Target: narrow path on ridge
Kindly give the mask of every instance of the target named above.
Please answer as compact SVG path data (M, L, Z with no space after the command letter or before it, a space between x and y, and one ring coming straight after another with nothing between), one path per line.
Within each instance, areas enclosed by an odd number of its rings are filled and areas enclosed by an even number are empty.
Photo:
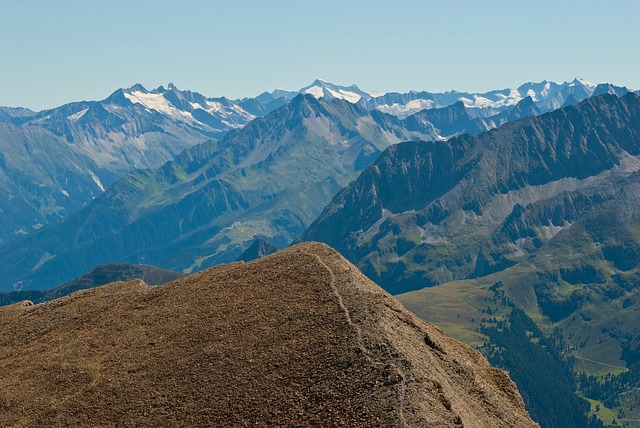
M344 314L347 322L354 330L356 334L356 338L358 346L365 357L373 366L383 365L385 363L379 361L375 361L369 354L367 348L365 347L360 327L353 322L349 310L345 305L342 296L339 291L336 284L336 277L332 269L324 262L320 256L312 253L304 252L304 254L314 257L318 262L324 268L329 272L331 278L330 283L331 288L340 308ZM401 393L399 407L399 413L401 421L404 427L408 427L409 426L404 415L404 405L407 393L406 376L402 369L394 362L390 360L389 364L393 366L401 376Z

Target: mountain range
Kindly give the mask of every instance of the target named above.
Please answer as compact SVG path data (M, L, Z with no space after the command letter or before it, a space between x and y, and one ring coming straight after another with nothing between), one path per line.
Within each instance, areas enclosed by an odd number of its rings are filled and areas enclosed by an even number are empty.
M300 239L316 240L322 237L351 260L359 260L363 271L393 292L409 291L449 281L487 275L525 259L560 232L574 224L578 218L614 197L621 197L620 182L631 185L637 166L636 157L640 152L640 128L638 120L638 95L630 94L621 99L611 95L597 97L583 103L540 116L513 121L497 129L475 136L465 135L442 142L408 142L391 147L352 183L342 190ZM626 253L627 263L615 269L634 267L637 262ZM437 269L423 256L432 256ZM553 213L556 206L564 207L558 215Z
M426 109L441 108L461 102L470 110L472 115L482 117L493 116L511 108L527 97L531 98L540 112L545 113L559 108L577 103L587 98L608 93L621 96L630 91L625 87L621 87L606 83L596 84L578 77L572 81L560 83L544 81L538 83L528 82L514 89L493 90L483 93L462 92L454 90L440 93L423 91L411 91L406 93L388 92L369 92L361 90L355 84L347 87L333 84L320 79L297 91L276 90L271 93L272 96L290 99L300 93L327 98L339 98L355 103L368 110L379 110L402 118Z
M0 107L0 243L6 243L65 217L86 205L109 186L130 171L142 168L155 168L172 159L184 149L210 139L219 140L230 130L244 127L250 120L264 115L292 100L298 94L310 94L316 97L345 99L366 109L391 113L403 118L424 109L441 108L460 103L466 107L468 115L480 123L481 130L497 126L505 121L516 105L530 98L529 109L535 114L606 91L622 95L627 89L607 84L597 86L579 78L569 83L558 84L551 82L525 84L516 90L493 91L485 94L475 94L453 91L445 93L411 92L406 94L363 92L355 86L345 87L318 80L298 91L279 90L246 99L208 98L196 92L178 90L173 84L148 91L138 84L126 89L119 89L103 101L77 102L38 112L23 108ZM452 133L441 133L438 137L443 138ZM468 132L463 127L453 131Z
M238 130L230 132L221 141L211 140L186 150L173 160L154 170L137 170L120 180L84 209L56 224L9 243L0 248L0 259L6 257L2 289L47 288L56 283L66 282L97 265L115 261L133 263L149 263L174 269L191 271L236 259L257 235L267 238L280 247L286 246L309 224L337 191L352 180L390 144L414 138L433 137L433 128L420 123L408 130L404 122L392 116L364 110L346 101L317 99L309 95L299 95L291 102ZM9 259L19 263L11 269Z
M461 101L447 107L421 111L403 119L374 110L370 111L344 100L319 98L309 95L298 95L287 104L251 122L242 129L231 131L220 140L211 140L188 149L156 170L138 170L125 176L84 209L52 226L0 247L0 259L8 267L0 283L0 290L41 289L66 282L97 265L111 262L148 263L188 272L235 260L256 237L266 238L280 248L289 244L315 219L336 192L351 181L388 146L405 140L420 139L443 140L462 133L474 134L494 127L512 118L539 114L529 96L509 110L487 118L471 117Z
M479 114L460 100L446 107L423 110L404 119L360 107L363 95L355 105L325 94L346 96L347 89L319 81L303 90L334 103L327 119L320 118L325 112L314 113L314 124L307 128L308 117L300 129L293 130L300 118L287 118L287 111L295 111L296 98L287 103L285 94L278 92L244 100L208 99L196 93L178 90L172 84L149 92L139 85L115 93L103 102L79 103L36 114L25 110L7 109L5 126L21 129L57 129L59 139L34 139L43 146L34 152L26 142L20 156L8 152L2 159L6 197L2 208L4 241L8 244L17 238L91 202L105 186L90 165L98 163L110 174L108 184L128 168L140 166L141 159L148 160L153 157L130 146L131 141L160 141L163 148L170 139L195 145L195 138L217 137L253 118L258 121L245 131L236 130L220 140L212 138L155 170L137 170L118 183L111 192L120 196L108 196L91 204L93 213L115 209L121 213L101 221L100 232L81 233L68 225L81 220L84 230L94 229L89 219L80 220L89 210L54 230L63 231L65 239L53 238L58 233L51 230L0 249L0 254L26 254L20 247L34 250L31 256L15 265L2 286L3 290L50 287L67 281L98 264L111 262L158 263L174 269L192 270L235 259L247 244L260 234L281 247L287 244L311 222L333 195L390 144L415 138L442 140L464 133L475 134L519 117L541 114L531 95L523 98L514 105L493 108L494 115ZM171 224L164 238L139 239L132 247L116 236L141 217L156 218L153 210L161 211ZM319 138L330 146L324 152L291 163L273 152L297 144L301 153L313 145L312 138ZM177 217L191 208L177 207L173 203L191 204L195 198L216 199L217 206L206 215L183 224ZM71 271L54 267L57 263L68 264L59 257L60 248L73 252L77 246L88 250L87 262ZM51 162L64 161L66 147L82 147L88 160L79 161L77 156L64 165L52 166ZM133 154L121 149L121 169L105 166L114 163L114 132L124 139L120 147L129 147ZM293 184L307 167L306 161L322 170L309 182ZM190 190L196 177L212 176L222 188L213 195L211 187L202 183ZM45 268L46 281L30 283L28 277L39 276L38 270L55 257L59 260L51 264L55 277ZM83 247L104 232L110 237L100 250ZM598 89L577 79L565 88L583 87L582 96L588 96L587 88ZM85 185L80 201L72 198L68 187ZM130 128L149 132L128 134L126 118L141 125ZM268 188L249 189L253 196L247 195L243 186L252 186L256 179ZM308 194L300 205L289 209L294 195ZM106 136L100 144L108 148L98 150L90 134ZM65 148L51 161L49 154L56 143ZM86 123L95 111L105 114ZM38 240L45 248L34 248L31 243ZM59 174L53 182L43 174ZM240 171L241 177L232 178L231 170ZM60 200L73 205L68 209L60 205ZM168 255L186 248L181 256ZM111 207L105 200L119 200ZM264 181L265 171L270 171L268 180ZM294 160L301 155L290 152ZM253 115L266 113L264 119ZM25 174L35 168L40 172ZM77 171L77 178L68 171ZM159 259L158 253L168 254ZM78 242L64 242L70 238Z
M62 218L86 205L122 176L134 169L155 168L172 159L184 149L211 139L218 139L229 131L245 125L256 116L242 108L241 104L257 113L266 111L263 105L258 108L251 103L239 103L222 98L212 99L190 91L181 91L172 85L148 91L139 84L127 89L119 89L103 101L77 102L37 113L24 109L3 108L0 115L0 243L9 241Z

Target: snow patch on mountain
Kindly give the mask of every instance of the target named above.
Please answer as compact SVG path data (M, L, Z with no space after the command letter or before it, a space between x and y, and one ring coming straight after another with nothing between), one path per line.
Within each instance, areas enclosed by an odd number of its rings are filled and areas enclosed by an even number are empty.
M93 171L89 170L88 172L90 176L95 183L100 189L100 190L104 192L105 190L105 188L98 177Z
M431 108L442 107L432 100L416 99L417 100L412 100L405 104L394 103L390 104L384 104L376 107L376 109L382 112L403 118L404 117L411 115L425 109L433 109Z
M53 255L48 252L45 252L36 264L33 266L32 271L34 272L40 268L43 265L49 261L56 257L56 255Z
M180 110L171 104L162 94L152 93L147 93L140 91L132 91L129 93L125 92L123 95L133 103L138 103L149 109L157 111L168 115L174 118L181 118L184 120L188 120L192 121L193 119L192 115L188 112Z
M89 109L90 108L86 108L69 116L66 118L73 121L80 119Z
M363 91L367 94L374 98L379 97L386 95L386 92L372 91Z
M591 82L584 79L580 77L576 77L572 83L568 86L575 86L576 84L580 84L585 87L589 89L593 92L597 86L597 84Z
M473 94L472 98L464 97L460 97L458 100L463 102L466 108L498 108L512 106L516 104L524 98L517 89L510 90L508 95L500 93L489 95L491 94ZM527 93L532 92L530 89Z
M548 226L541 226L540 229L542 233L547 239L551 239L557 235L560 231L567 229L574 224L565 220L563 226L557 226L550 223Z
M309 94L317 98L320 98L324 96L324 89L319 86L314 86L309 88L305 89L304 93Z
M353 92L347 91L341 89L337 90L337 91L330 88L327 88L327 90L333 97L346 100L352 103L356 103L362 98L361 95L359 95Z

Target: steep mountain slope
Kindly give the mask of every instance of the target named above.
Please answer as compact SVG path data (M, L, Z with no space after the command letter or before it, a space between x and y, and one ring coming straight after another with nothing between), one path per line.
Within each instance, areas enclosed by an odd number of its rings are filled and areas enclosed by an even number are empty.
M630 94L620 99L611 95L594 98L581 104L538 117L519 120L477 136L463 136L444 142L410 142L391 147L351 185L341 191L318 219L302 236L302 240L325 240L351 259L358 261L364 272L395 293L457 279L484 275L511 265L538 250L540 246L594 206L605 207L604 201L617 197L621 183L632 185L640 151L639 96Z
M140 265L112 263L98 266L87 273L63 285L45 290L40 290L18 291L7 293L0 293L0 305L7 305L19 302L24 300L28 300L34 303L40 303L66 296L76 291L95 287L107 284L112 282L129 281L136 279L140 279L149 285L157 285L166 283L183 277L185 274L147 265Z
M256 116L240 108L240 104L224 99L208 99L201 95L190 91L180 91L172 85L147 92L140 84L128 89L120 89L103 101L71 103L57 108L36 113L23 109L3 109L0 114L0 243L9 241L61 218L85 205L118 179L133 169L158 167L186 148L209 139L217 139L231 130L243 126Z
M390 144L416 138L435 138L436 132L430 124L416 125L409 130L405 121L379 113L372 114L344 100L318 100L309 95L297 97L290 103L237 131L233 131L218 142L212 141L187 150L172 161L155 170L134 172L115 184L85 209L54 226L31 234L0 248L0 265L4 266L1 290L41 288L67 281L97 265L112 262L149 263L189 271L236 259L255 236L261 235L281 247L288 245L318 214L336 192L354 178Z
M303 244L250 263L236 263L208 270L163 286L148 287L141 281L114 284L75 293L65 298L32 307L26 303L0 308L2 354L0 368L0 424L9 426L43 425L228 426L257 425L316 426L533 427L516 388L505 373L491 367L478 352L445 336L438 328L423 323L331 249L321 244Z
M102 166L88 156L77 152L76 148L47 130L39 127L26 126L22 127L0 121L0 244L10 241L57 220L71 212L76 211L93 198L101 193L106 185L115 181L124 170L110 170L107 166Z
M12 119L13 118L32 116L37 113L27 108L16 107L12 107L0 106L0 120Z

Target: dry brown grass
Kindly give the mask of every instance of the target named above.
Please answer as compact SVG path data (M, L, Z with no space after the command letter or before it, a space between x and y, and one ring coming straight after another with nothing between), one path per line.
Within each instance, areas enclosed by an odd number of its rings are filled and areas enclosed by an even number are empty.
M250 263L236 263L211 269L162 286L148 287L141 281L112 284L75 293L64 298L33 306L17 304L0 309L0 425L5 426L482 426L490 427L533 426L514 385L503 372L493 369L478 352L447 337L437 328L423 323L329 247L315 243L305 243Z

